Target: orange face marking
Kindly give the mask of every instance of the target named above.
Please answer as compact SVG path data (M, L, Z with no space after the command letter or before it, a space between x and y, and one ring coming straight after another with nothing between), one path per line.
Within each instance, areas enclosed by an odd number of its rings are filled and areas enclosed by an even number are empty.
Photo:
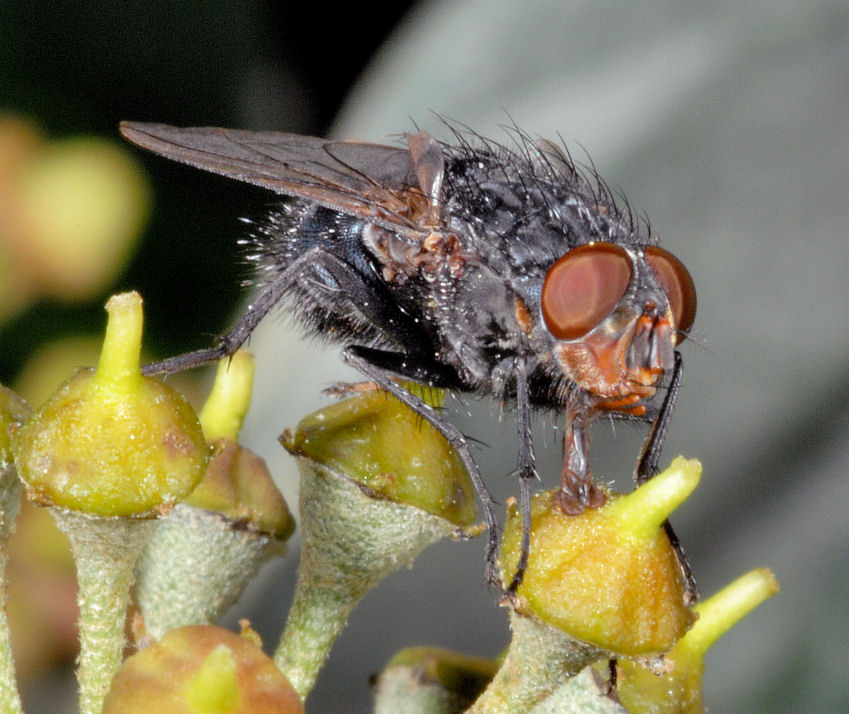
M557 344L554 349L555 355L567 376L584 390L597 397L596 407L603 410L620 412L638 416L647 412L642 400L653 397L666 368L663 348L650 353L652 358L650 363L630 364L628 357L634 338L643 338L669 342L670 350L672 329L668 317L655 318L648 311L636 317L625 329L612 334L601 330L593 332L582 339Z
M517 295L514 302L514 312L516 320L519 326L526 335L530 335L534 327L534 322L530 311L526 303Z

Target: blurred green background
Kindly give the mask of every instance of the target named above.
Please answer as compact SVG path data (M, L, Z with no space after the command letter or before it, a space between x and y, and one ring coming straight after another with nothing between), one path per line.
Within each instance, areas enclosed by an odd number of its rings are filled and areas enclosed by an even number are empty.
M0 380L9 384L36 346L59 336L98 331L103 323L102 305L108 294L133 287L146 299L146 346L162 356L205 344L207 336L224 330L241 295L238 283L248 276L237 253L238 216L261 214L267 198L243 186L175 166L133 149L121 141L116 129L120 120L157 121L181 125L210 124L325 134L348 89L409 3L396 3L365 20L358 6L346 3L332 9L308 3L246 2L73 2L44 5L14 2L0 3L0 114L29 120L50 140L93 135L113 140L141 163L154 192L150 223L126 267L79 300L62 295L37 299L0 327Z

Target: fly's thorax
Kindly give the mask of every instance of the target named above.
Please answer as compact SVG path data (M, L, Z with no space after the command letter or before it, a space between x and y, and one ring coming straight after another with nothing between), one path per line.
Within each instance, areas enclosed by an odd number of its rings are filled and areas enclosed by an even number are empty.
M534 331L534 319L531 308L508 281L492 266L482 261L467 263L462 273L451 275L446 271L434 285L431 296L442 346L441 359L451 363L469 384L480 386L491 392L492 374L503 364L520 354L528 354L530 334Z

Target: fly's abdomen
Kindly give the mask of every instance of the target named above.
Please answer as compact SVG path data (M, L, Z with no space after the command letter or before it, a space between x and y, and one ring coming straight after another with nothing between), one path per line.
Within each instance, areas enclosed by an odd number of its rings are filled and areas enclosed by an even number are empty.
M248 258L257 263L257 276L261 285L266 284L298 262L303 263L302 269L297 271L285 295L295 317L315 336L334 341L356 341L378 347L405 350L413 346L420 349L432 343L424 330L424 323L417 311L417 295L410 301L412 284L400 290L386 280L384 266L370 250L367 233L375 227L362 219L301 201L292 201L273 212L254 234L249 242L253 249Z

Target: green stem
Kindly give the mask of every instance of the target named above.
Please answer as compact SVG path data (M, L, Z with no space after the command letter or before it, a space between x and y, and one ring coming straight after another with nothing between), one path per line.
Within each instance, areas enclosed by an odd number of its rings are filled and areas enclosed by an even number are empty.
M6 565L8 557L7 545L20 507L22 485L13 466L0 463L0 714L16 714L23 711L16 683L14 664L11 648L9 627L7 618L8 588L6 577Z
M628 710L618 702L615 696L607 696L603 691L606 685L593 671L592 667L586 667L577 675L569 679L531 710L530 714L563 714L567 713L582 714L628 714Z
M467 714L517 714L530 711L535 705L543 700L565 681L579 673L584 667L603 656L603 652L597 648L577 640L531 616L522 615L512 611L511 616L512 639L501 667L489 686L471 708L467 710Z
M358 598L354 598L334 587L314 582L312 578L300 578L296 593L279 646L273 657L275 664L287 677L296 691L303 700L312 688L316 678L336 638L345 625L349 614L358 602Z
M247 583L270 557L282 551L283 546L270 536L245 528L240 528L220 514L179 503L168 517L160 519L157 529L148 541L137 567L136 600L142 613L147 633L159 641L168 630L186 625L215 623L228 607L237 600Z
M113 677L121 664L125 640L125 621L130 589L133 581L133 567L156 521L115 518L96 517L80 512L54 508L53 513L58 525L69 537L76 565L78 586L80 654L78 664L78 680L80 691L79 714L99 714Z
M368 496L361 487L336 471L306 458L299 458L301 472L300 499L302 546L295 597L280 643L273 659L303 700L311 689L336 637L344 626L351 611L363 596L388 574L411 563L418 553L432 543L456 531L456 526L449 521L416 508Z
M8 597L6 577L6 570L7 550L4 543L0 557L0 713L5 714L17 714L23 711L16 683L14 664L11 648L9 627L6 613Z

